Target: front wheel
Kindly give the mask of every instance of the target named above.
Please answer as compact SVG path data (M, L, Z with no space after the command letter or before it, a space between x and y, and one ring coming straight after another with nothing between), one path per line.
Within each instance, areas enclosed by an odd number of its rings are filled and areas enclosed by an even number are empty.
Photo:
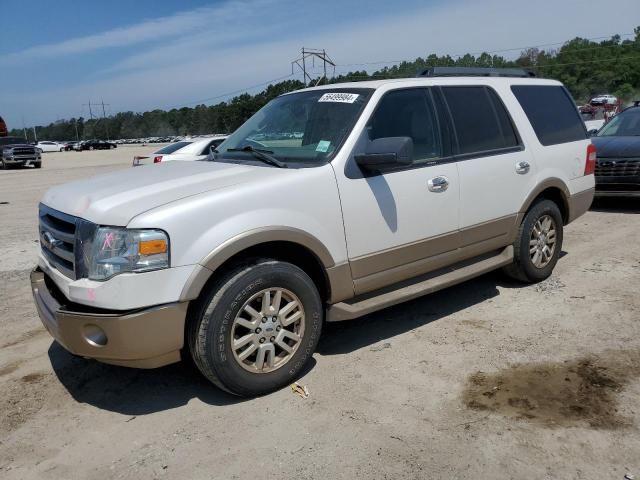
M542 199L534 204L526 214L519 229L514 245L514 262L503 270L512 278L528 283L540 282L550 276L558 260L561 251L563 239L563 222L561 213L556 203L550 200Z
M286 386L296 379L312 356L320 336L323 318L323 305L316 287L311 279L303 270L289 263L267 259L259 259L236 268L208 288L189 321L187 333L190 353L199 370L215 385L233 394L244 396L253 396L265 394Z

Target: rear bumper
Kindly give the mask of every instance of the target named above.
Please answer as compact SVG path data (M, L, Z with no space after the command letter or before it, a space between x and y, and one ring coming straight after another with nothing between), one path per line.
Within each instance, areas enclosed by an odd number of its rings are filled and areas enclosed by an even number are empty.
M568 200L569 212L569 216L568 223L573 221L588 211L593 201L595 188L591 188L570 196Z
M188 302L184 302L162 305L138 310L123 312L113 312L75 305L68 308L59 301L66 301L51 283L47 284L45 273L38 268L31 272L32 292L39 316L44 326L59 344L73 354L94 359L106 363L141 368L154 368L179 361L184 339L184 327Z

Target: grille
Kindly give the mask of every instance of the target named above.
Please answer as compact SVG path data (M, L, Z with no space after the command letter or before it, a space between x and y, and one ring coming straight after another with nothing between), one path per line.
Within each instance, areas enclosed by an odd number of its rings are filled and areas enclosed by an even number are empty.
M35 148L31 147L15 147L14 146L13 151L14 156L23 156L27 155L30 156L34 156L36 152Z
M75 238L77 218L49 208L40 204L39 217L39 232L41 248L44 256L46 257L53 267L69 278L75 279Z
M640 158L598 158L595 171L595 176L606 177L615 177L640 176Z

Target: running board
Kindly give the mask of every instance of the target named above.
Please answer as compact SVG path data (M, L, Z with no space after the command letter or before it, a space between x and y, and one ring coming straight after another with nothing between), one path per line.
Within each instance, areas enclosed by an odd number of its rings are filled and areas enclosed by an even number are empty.
M363 295L358 298L352 299L352 303L348 302L341 302L329 306L327 310L327 321L333 322L349 320L440 290L467 280L512 263L514 255L514 247L510 245L495 255L472 263L468 262L459 267L453 266L447 269L442 273L423 280L425 276L418 277L417 282L406 285L405 281L400 288L390 290L386 289L383 293L373 296L371 294Z

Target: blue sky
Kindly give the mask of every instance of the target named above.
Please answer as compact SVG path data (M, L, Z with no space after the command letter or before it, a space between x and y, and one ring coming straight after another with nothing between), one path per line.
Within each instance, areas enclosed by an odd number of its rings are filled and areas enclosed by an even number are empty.
M127 110L139 111L193 104L200 99L213 99L207 103L221 101L214 97L292 74L290 64L302 46L326 48L343 72L356 69L377 69L387 62L435 53L453 54L515 48L506 55L518 55L517 47L560 42L576 36L589 37L632 32L640 17L639 0L616 0L616 11L626 14L599 16L596 22L592 13L602 8L602 1L588 0L387 0L327 0L310 2L302 0L126 0L93 1L51 0L2 1L2 25L0 36L0 113L11 126L45 124L60 118L89 115L82 103L106 101L110 113ZM358 64L378 62L368 66Z

